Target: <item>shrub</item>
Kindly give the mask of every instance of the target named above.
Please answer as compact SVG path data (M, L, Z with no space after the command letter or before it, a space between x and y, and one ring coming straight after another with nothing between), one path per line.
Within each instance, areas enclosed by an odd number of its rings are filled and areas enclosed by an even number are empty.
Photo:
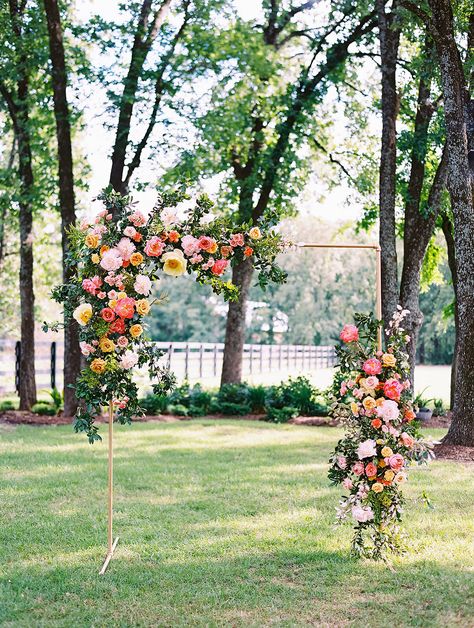
M189 414L189 410L185 405L181 404L170 404L168 407L168 412L171 414L178 416L188 416Z
M164 395L158 395L150 394L140 400L140 404L143 409L147 415L156 415L161 414L166 411L168 403L168 398Z
M324 394L311 384L308 378L302 376L295 378L291 378L286 382L280 384L267 389L266 404L267 409L272 408L280 409L287 408L296 408L299 414L311 416L318 415L327 415L328 408L325 402Z
M211 407L211 411L214 412L219 413L230 416L234 415L243 416L250 413L251 409L250 405L241 403L237 403L225 401L220 401L217 399L213 401Z
M0 402L0 412L2 412L10 410L15 410L15 404L10 400L5 400Z
M38 402L32 406L31 411L35 414L52 416L56 415L56 408L52 405L48 403L42 402Z
M203 410L203 413L199 415L201 416L206 413L209 409L211 405L213 397L212 393L207 391L202 390L201 384L196 384L189 392L189 408L199 408Z
M433 403L434 407L433 412L433 416L436 416L441 417L446 416L447 412L447 410L442 399L433 399Z
M52 404L55 409L55 414L59 414L63 409L63 395L59 392L57 388L53 388L48 394L50 395L51 399L50 404Z
M267 415L266 420L275 423L285 423L292 419L296 417L300 414L297 408L293 407L285 407L281 408L269 407L267 411Z
M249 393L248 397L248 401L252 411L256 413L261 413L265 411L265 408L267 389L265 386L259 385L261 386L249 386L248 389Z

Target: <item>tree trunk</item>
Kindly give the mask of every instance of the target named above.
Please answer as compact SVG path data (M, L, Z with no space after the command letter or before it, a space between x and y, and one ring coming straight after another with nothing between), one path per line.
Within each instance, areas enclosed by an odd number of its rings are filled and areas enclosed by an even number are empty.
M68 228L75 223L75 207L73 166L71 136L69 109L67 97L67 75L61 21L57 0L44 0L44 4L47 20L49 39L50 55L52 67L52 81L54 108L58 149L59 194L62 228L63 276L64 283L68 282L73 274L73 270L67 266L66 261L69 250L67 235ZM64 337L64 412L66 416L72 416L78 407L73 387L80 372L81 360L77 323L74 321L65 328Z
M251 260L247 259L233 268L232 279L233 283L240 289L240 295L238 301L229 303L226 327L224 359L223 364L221 380L221 385L231 383L240 383L242 379L242 362L243 346L245 341L246 321L246 310L248 294L253 273Z
M379 197L380 223L379 240L381 248L382 290L383 318L387 324L396 309L398 302L398 281L396 239L395 202L396 200L396 121L398 114L398 98L396 88L396 71L400 34L400 30L395 24L397 5L397 0L393 1L391 13L386 13L384 0L377 0L376 4L378 19L381 61L382 85L382 140L379 179Z
M454 295L454 306L455 328L455 338L451 370L450 395L450 409L454 408L454 398L456 378L456 366L457 344L457 331L459 323L458 319L456 294L457 292L457 277L456 272L455 245L452 230L452 223L447 213L444 211L442 218L442 229L444 234L447 247L448 263L450 269L452 280Z
M28 64L27 56L22 46L22 27L21 22L24 6L20 7L16 0L9 0L9 6L14 42L18 57L17 68L16 99L12 99L9 109L17 137L20 188L19 199L20 251L20 267L19 282L21 321L20 392L20 410L29 410L36 401L35 352L34 290L33 281L33 215L34 177L33 177L28 99L29 95Z
M448 184L454 220L454 234L456 257L458 324L455 387L453 417L450 428L444 442L449 444L474 446L474 350L474 256L474 208L469 167L465 116L466 92L465 78L454 34L452 9L450 0L428 0L432 13L433 31L440 67L444 101L445 122L448 151Z

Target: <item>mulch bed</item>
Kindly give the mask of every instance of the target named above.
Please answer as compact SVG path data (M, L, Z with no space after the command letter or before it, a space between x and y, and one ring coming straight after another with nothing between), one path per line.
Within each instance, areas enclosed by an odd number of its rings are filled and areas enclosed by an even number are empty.
M71 417L38 415L27 411L17 411L13 410L0 413L0 423L15 425L25 424L42 426L47 425L69 425L73 422ZM435 446L434 451L437 459L443 459L461 462L474 462L474 447L446 445L440 444ZM327 417L308 417L300 416L288 422L295 425L337 427L337 422ZM159 422L168 423L180 421L190 421L193 417L187 417L171 415L157 415L155 416L147 416L137 419L138 422ZM198 417L208 420L228 419L237 420L263 420L264 414L256 414L244 416L231 416L219 414ZM434 417L430 420L423 423L423 428L448 428L451 421L451 413L443 417ZM107 415L98 418L98 422L103 423L107 422Z

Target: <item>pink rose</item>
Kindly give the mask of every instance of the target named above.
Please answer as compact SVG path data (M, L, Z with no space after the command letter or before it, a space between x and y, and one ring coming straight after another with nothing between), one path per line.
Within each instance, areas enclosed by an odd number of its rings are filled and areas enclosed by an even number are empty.
M371 439L367 439L359 444L357 451L357 453L359 460L370 457L376 455L376 444L375 440Z
M147 296L150 293L152 285L151 280L147 276L143 275L137 275L134 285L134 288L137 293Z
M122 318L133 318L134 314L134 307L135 303L134 299L129 297L124 297L126 298L119 299L115 307L115 312Z
M94 295L96 295L97 289L97 287L91 279L85 278L82 282L82 288L88 293Z
M135 211L129 215L129 221L136 227L144 226L147 222L148 220L145 215L141 212L137 210L138 211Z
M225 271L229 263L228 260L222 259L215 261L211 269L212 274L218 276L222 275Z
M347 324L343 328L340 334L340 338L344 343L354 342L359 339L359 334L358 329L355 325L351 325Z
M374 358L370 358L364 362L363 367L364 372L370 375L379 375L382 371L382 363L378 359Z
M364 464L361 462L357 462L352 466L352 470L355 475L362 475L364 472Z
M90 344L84 341L83 341L79 343L79 344L82 355L88 357L91 353L95 352L95 347Z
M375 389L379 383L379 381L377 377L373 376L370 376L366 378L365 383L366 387L370 389Z
M164 250L165 246L164 242L157 236L152 236L147 242L144 250L146 255L150 257L157 257L161 256Z
M129 369L134 367L138 362L138 354L130 350L126 350L122 356L119 362L119 366L123 369Z
M184 252L186 256L191 256L199 252L200 248L198 239L191 235L186 235L182 238L181 242Z
M386 459L385 458L386 463L390 466L391 469L397 472L401 470L401 469L404 465L404 459L402 455L398 453L394 454Z
M354 519L359 522L366 522L372 520L374 516L373 510L369 507L364 508L358 505L354 505L351 510Z
M136 229L132 226L126 226L123 232L124 234L124 235L130 238L133 238L136 234L137 233Z
M384 400L381 405L377 407L377 416L387 422L389 421L396 420L399 416L400 412L398 406L396 402L392 400Z
M338 465L340 469L345 469L347 466L347 460L345 456L341 455L339 456L338 456L336 460Z
M118 250L123 260L128 261L136 249L135 245L129 238L125 237L118 242L116 247Z
M415 442L414 438L407 433L403 431L400 435L400 440L405 447L412 448Z
M216 242L213 238L206 236L201 236L198 241L199 247L201 250L205 250L205 251L214 253L216 249Z
M377 472L377 468L374 463L371 462L366 465L365 470L367 477L372 477L376 476Z
M343 396L347 393L348 387L347 389L347 385L345 381L344 380L341 384L340 389L340 395Z
M344 488L349 490L352 489L353 485L353 483L351 479L349 478L345 478L342 483Z
M230 239L230 245L235 248L235 247L244 245L244 236L241 232L237 234L233 234Z
M403 385L395 379L391 378L386 381L383 389L384 395L390 399L398 401L400 398L400 396L404 389Z
M128 340L125 336L121 336L117 339L117 343L119 347L124 348L128 346Z
M106 292L102 291L100 291L97 293L97 297L100 299L105 299L107 295L106 296Z
M122 266L123 260L118 249L112 248L104 253L100 262L101 267L108 271L114 271L118 269Z

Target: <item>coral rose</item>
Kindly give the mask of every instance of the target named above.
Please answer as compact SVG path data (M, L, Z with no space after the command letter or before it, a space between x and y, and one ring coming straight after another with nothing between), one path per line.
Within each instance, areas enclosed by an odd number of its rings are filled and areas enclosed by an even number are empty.
M380 361L376 358L370 358L364 362L363 367L364 372L370 375L377 375L381 373L382 369L382 365Z
M123 318L132 318L134 314L134 306L135 300L129 297L125 297L118 300L115 306L115 310L116 314Z
M85 326L88 323L92 316L93 311L91 304L85 303L80 305L75 309L73 313L73 317L81 326Z
M90 367L92 371L98 374L100 374L104 372L106 368L106 361L100 358L96 358L91 362Z
M400 382L392 378L387 380L384 384L383 389L384 395L388 398L397 401L400 399L400 396L404 389L404 386Z
M221 254L223 258L229 257L231 255L232 251L232 247L226 245L222 245L224 246L221 246Z
M400 435L400 440L404 446L409 447L407 448L412 448L415 442L414 438L406 432L402 432Z
M340 338L344 343L354 342L359 339L359 335L358 328L354 325L350 325L345 325L340 333Z
M374 428L379 429L382 425L382 421L378 418L371 420L371 424Z
M146 243L144 251L147 256L152 257L157 257L161 256L164 250L165 245L161 239L157 236L152 236Z
M225 271L229 263L228 260L220 259L215 262L211 269L212 274L218 276L222 275Z
M376 465L371 462L366 465L365 470L367 477L375 477L377 473L377 469Z
M406 409L404 415L405 420L408 422L413 421L416 417L416 416L415 412L411 409Z
M100 313L102 318L107 322L112 322L115 318L115 314L113 310L109 307L106 307L102 309Z
M110 325L109 330L109 332L114 333L123 334L125 331L125 323L123 319L119 318L118 318Z
M217 245L216 241L212 238L207 236L201 236L198 241L199 247L200 249L212 254L216 252L217 250Z
M249 246L246 246L244 250L244 255L245 257L249 257L253 255L253 248Z
M180 234L177 231L173 230L169 232L168 231L167 235L169 242L174 243L178 242L180 238Z

